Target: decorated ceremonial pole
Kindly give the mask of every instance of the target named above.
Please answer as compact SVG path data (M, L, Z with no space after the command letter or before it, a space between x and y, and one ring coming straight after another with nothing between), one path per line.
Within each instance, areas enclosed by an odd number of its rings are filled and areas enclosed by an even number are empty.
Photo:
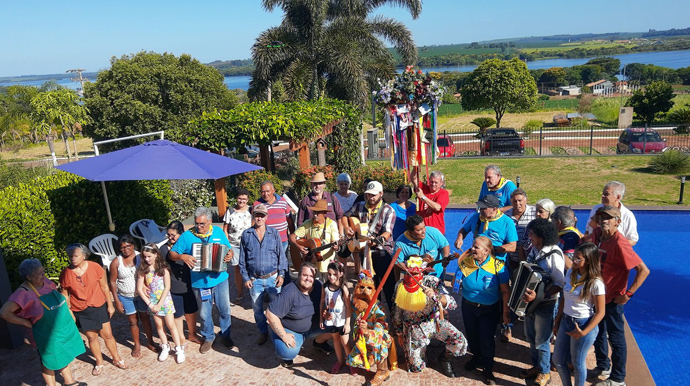
M377 301L379 295L388 277L396 262L398 257L401 252L401 249L398 249L394 255L385 273L380 281L372 299L369 303L367 308L361 320L367 320L368 317L374 305Z

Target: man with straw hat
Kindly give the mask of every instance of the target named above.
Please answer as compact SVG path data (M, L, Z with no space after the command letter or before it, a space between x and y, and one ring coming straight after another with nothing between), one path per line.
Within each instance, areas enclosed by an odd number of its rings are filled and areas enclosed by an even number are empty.
M343 212L338 199L334 197L332 193L326 191L326 184L327 180L322 172L318 172L313 175L311 182L311 192L301 200L298 206L299 210L296 223L299 226L309 219L315 217L311 207L315 206L318 201L325 200L327 205L326 217L327 217L336 222L337 226L340 227L340 220L343 216Z
M308 256L309 249L298 243L298 239L318 240L322 246L339 241L340 235L336 222L327 216L329 209L327 201L324 198L314 203L316 204L308 209L313 213L313 217L302 223L290 236L291 248L297 248L303 257ZM334 254L338 247L337 244L319 252L321 256L321 261L312 261L316 266L319 278L325 284L328 264L333 260Z

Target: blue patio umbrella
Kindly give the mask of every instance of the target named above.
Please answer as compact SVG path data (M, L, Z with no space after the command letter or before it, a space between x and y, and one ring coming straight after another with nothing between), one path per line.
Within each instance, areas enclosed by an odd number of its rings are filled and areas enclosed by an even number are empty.
M58 166L55 168L76 174L92 181L102 181L184 179L217 179L250 171L263 169L258 166L166 140L158 140ZM110 228L114 229L105 186L102 184Z

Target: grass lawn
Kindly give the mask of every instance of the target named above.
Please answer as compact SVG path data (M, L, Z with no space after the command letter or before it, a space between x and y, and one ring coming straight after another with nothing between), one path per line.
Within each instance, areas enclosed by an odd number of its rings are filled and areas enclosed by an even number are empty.
M441 160L437 165L432 166L429 170L439 170L445 174L447 188L451 192L450 201L454 204L471 204L476 201L483 179L484 168L491 163L498 165L507 178L516 181L516 175L521 177L520 187L526 190L531 204L542 198L550 198L558 205L592 205L600 203L600 194L607 181L618 180L625 183L627 190L624 201L627 205L675 205L679 197L679 178L675 176L653 174L646 167L651 158L646 156L600 156L595 157L523 158L496 158ZM690 205L690 199L685 197L686 206ZM369 160L368 164L378 164ZM387 164L379 162L382 166Z

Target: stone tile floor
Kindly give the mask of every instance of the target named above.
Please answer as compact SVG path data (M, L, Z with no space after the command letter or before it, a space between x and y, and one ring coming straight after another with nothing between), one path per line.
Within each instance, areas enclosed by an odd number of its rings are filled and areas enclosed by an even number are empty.
M245 293L243 302L232 306L232 337L236 345L233 349L227 349L221 344L215 344L211 351L203 355L198 352L199 344L189 343L186 351L187 359L183 364L176 364L173 355L164 363L157 362L157 353L142 348L142 356L138 358L131 357L131 338L126 318L119 313L114 316L112 323L120 354L129 367L126 371L113 366L108 353L102 342L106 365L101 376L91 376L91 370L95 362L89 350L75 360L72 366L75 378L91 385L174 385L196 384L253 385L361 385L374 375L360 370L358 375L352 376L343 368L340 374L334 375L328 373L335 359L335 354L326 355L311 346L311 341L307 341L291 369L282 368L274 354L271 341L259 347L255 343L258 333L254 323L249 296ZM428 348L429 368L418 374L407 373L402 350L398 349L400 369L391 373L391 378L384 384L389 386L420 385L442 386L483 385L481 373L465 371L462 365L470 359L470 354L451 360L458 378L449 379L441 373L435 359L442 349L441 345ZM0 385L43 385L38 356L28 344L14 350L0 349ZM498 385L531 385L517 376L521 370L528 367L529 354L522 330L523 323L519 323L513 331L514 338L508 344L497 340L495 373ZM459 309L450 312L449 319L463 331L462 317ZM552 372L553 379L550 385L562 385L556 372ZM588 367L593 367L593 352L588 356ZM234 288L231 288L231 299L236 296ZM454 295L456 300L460 300L460 295Z

